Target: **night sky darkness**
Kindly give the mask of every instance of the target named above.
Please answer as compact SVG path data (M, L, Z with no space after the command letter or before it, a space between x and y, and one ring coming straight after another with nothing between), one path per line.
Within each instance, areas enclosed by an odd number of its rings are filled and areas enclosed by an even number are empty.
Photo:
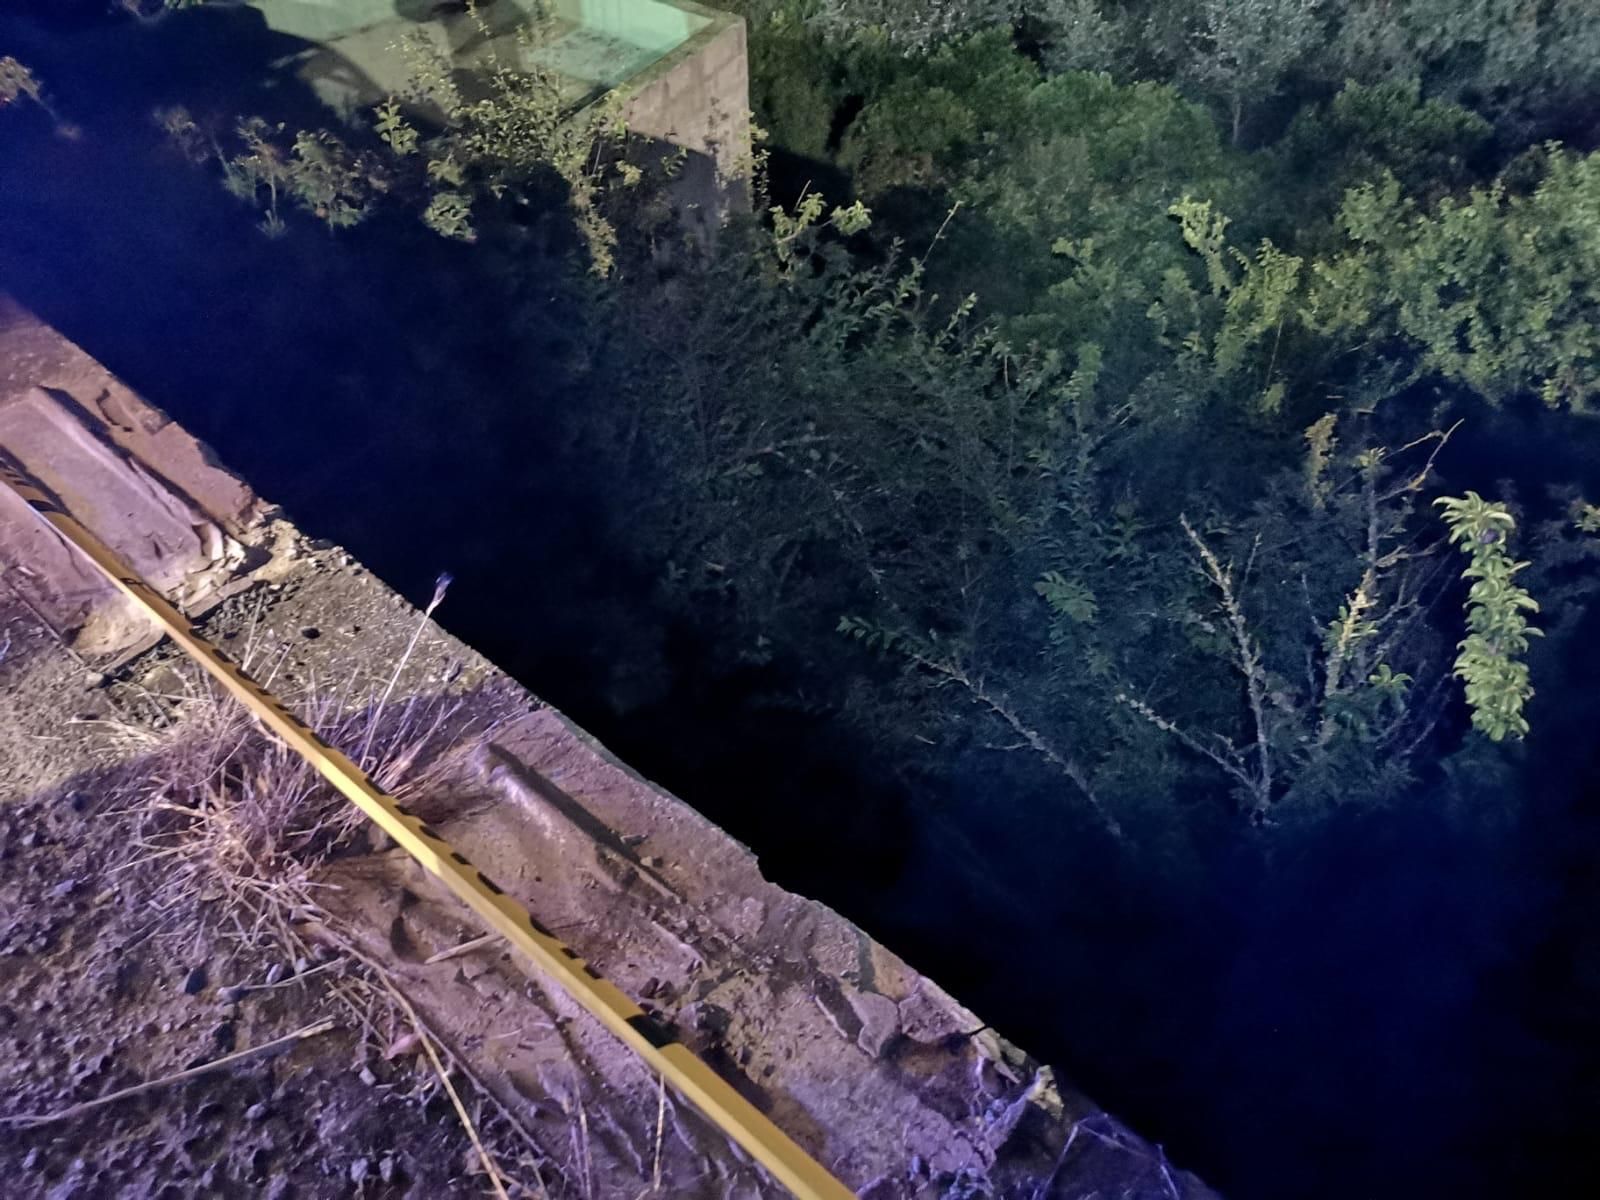
M1186 1165L1238 1200L1569 1195L1600 1125L1600 760L1591 712L1600 624L1592 617L1565 660L1534 659L1533 734L1505 769L1486 755L1482 779L1434 779L1416 804L1258 843L1221 840L1200 863L1167 873L1121 861L1095 833L1057 814L1020 810L988 762L957 763L910 796L874 762L873 749L826 716L783 715L753 700L794 685L781 664L739 674L707 673L709 630L682 625L652 609L650 584L628 565L625 515L608 511L606 484L549 443L553 412L586 399L540 366L581 319L581 300L552 266L541 341L510 321L478 254L387 219L336 237L306 226L277 243L259 236L249 213L162 145L146 114L161 101L248 112L250 87L290 46L249 29L249 15L206 13L138 32L87 22L71 37L0 17L0 48L33 65L81 136L63 139L37 111L0 114L0 284L192 430L311 535L334 539L414 600L425 600L440 569L457 577L439 620L753 847L776 880L835 905ZM1523 422L1512 413L1464 439L1445 468L1465 488L1513 475L1528 496L1550 483L1600 475L1593 427ZM608 687L644 644L660 650L670 682L658 699L619 715ZM269 98L279 112L317 111L280 85ZM1460 813L1445 798L1480 795L1488 812Z

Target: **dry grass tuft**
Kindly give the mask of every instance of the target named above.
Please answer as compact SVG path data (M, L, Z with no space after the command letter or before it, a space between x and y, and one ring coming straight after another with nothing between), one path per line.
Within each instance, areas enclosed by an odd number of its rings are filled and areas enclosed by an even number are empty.
M158 909L192 921L195 899L215 931L245 947L261 947L265 941L296 944L295 926L316 915L317 873L329 859L363 843L366 819L291 749L259 728L243 707L206 681L194 683L191 700L165 749L156 756L154 773L140 808L140 826L129 868L163 862L163 882L154 899ZM458 739L489 723L471 712L470 698L459 696L411 697L388 711L353 707L344 693L311 685L288 701L314 729L334 746L353 749L370 737L376 782L401 796L415 790L437 758Z
M260 727L246 710L196 669L186 675L177 721L149 761L146 779L121 814L133 827L128 853L116 869L136 874L153 912L151 935L172 942L175 953L203 945L227 946L229 959L268 959L297 964L288 982L312 984L344 1011L375 1055L411 1036L429 1051L412 1084L422 1103L437 1091L450 1099L496 1193L545 1197L543 1174L552 1165L514 1114L505 1109L414 1011L382 964L363 954L318 902L320 871L332 858L369 849L366 819L294 752ZM416 643L416 637L382 687L346 681L337 688L313 681L292 689L274 688L285 654L262 655L253 629L242 663L329 743L358 758L380 786L403 798L422 792L456 746L468 744L517 710L507 693L486 691L394 698L395 685Z
M252 715L195 667L184 676L186 692L178 704L179 719L153 758L149 785L134 807L139 826L124 870L162 863L162 880L153 899L157 913L172 916L161 931L167 937L193 934L198 904L201 931L259 950L275 943L299 956L305 949L298 927L321 917L316 876L329 859L363 845L367 820L294 751L258 725ZM279 697L327 742L355 757L381 787L403 797L418 790L451 747L488 730L511 711L503 697L478 692L404 697L391 703L395 688L448 581L444 579L383 686L346 676L338 687L310 679ZM240 663L271 690L277 682L288 649L264 649L257 610Z

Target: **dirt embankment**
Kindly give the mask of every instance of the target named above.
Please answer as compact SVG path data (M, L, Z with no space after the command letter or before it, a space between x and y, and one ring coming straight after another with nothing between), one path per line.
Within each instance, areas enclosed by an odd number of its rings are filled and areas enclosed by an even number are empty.
M564 994L474 926L465 910L185 661L76 576L40 569L28 512L11 511L0 540L0 932L0 1191L9 1196L391 1196L712 1197L780 1195L761 1173ZM0 435L20 421L43 437L29 453L48 464L63 436L136 516L105 506L96 532L157 572L173 569L208 635L425 819L863 1197L1203 1198L1207 1191L837 913L769 884L752 854L438 629L336 547L309 544L211 463L187 437L76 351L28 329L24 354L0 378ZM139 507L166 514L165 543L151 543ZM129 473L119 492L97 472Z

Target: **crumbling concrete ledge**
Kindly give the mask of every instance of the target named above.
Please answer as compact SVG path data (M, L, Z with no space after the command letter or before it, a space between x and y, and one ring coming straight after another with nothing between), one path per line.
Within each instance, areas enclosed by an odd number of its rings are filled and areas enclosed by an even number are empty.
M407 785L406 801L596 968L640 1000L859 1195L871 1198L996 1197L1197 1200L1214 1194L837 912L768 883L755 855L679 800L619 762L590 736L447 633L428 625L398 682L396 697L422 705L449 696L452 718L427 725L449 741ZM428 1022L505 1106L526 1115L534 1139L562 1140L582 1126L579 1194L632 1199L657 1176L661 1195L713 1197L781 1194L697 1117L662 1094L658 1081L595 1022L498 942L478 942L471 915L404 854L376 843L369 853L336 858L324 871L329 919L383 965ZM230 478L226 509L210 517L237 547L201 621L214 638L248 642L287 694L337 681L341 696L370 697L399 663L422 617L338 547L310 543ZM28 456L50 462L50 438L97 449L94 470L124 474L159 512L215 511L171 482L198 463L220 472L197 445L72 348L73 372L59 369L68 343L34 321L24 332L34 358L9 364L9 392L31 398ZM0 667L0 699L22 693L64 715L84 707L86 694L110 713L181 690L185 665L168 645L147 649L98 680L94 644L73 646L71 629L11 642ZM20 796L81 770L85 758L147 754L149 743L97 742L92 720L78 738L42 739L0 757L0 799ZM202 520L191 545L169 547L175 595L192 575L218 572ZM111 396L126 428L169 430L164 439L113 439L104 397ZM89 599L77 595L55 618L105 626ZM19 631L30 619L0 597L0 622ZM17 559L27 542L0 545L9 569L36 571ZM16 340L25 316L8 309L7 326ZM30 574L29 585L48 599L48 581ZM88 486L81 479L60 483L71 494ZM96 530L113 543L127 530Z

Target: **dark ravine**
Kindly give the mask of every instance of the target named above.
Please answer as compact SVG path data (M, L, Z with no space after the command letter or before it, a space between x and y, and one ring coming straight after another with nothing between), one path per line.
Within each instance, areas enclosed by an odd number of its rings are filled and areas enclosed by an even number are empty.
M1599 662L1548 664L1567 679L1542 685L1527 753L1546 763L1533 794L1507 797L1504 825L1474 830L1436 810L1337 819L1314 840L1213 854L1192 877L1168 878L1117 860L1076 822L1020 819L1007 805L1006 767L981 755L933 764L912 786L861 737L827 715L762 702L801 693L810 682L779 664L758 670L720 668L714 631L662 614L626 546L604 484L548 442L551 412L581 400L548 368L575 336L581 300L560 290L509 297L472 255L397 226L378 226L335 239L311 228L269 244L209 179L161 149L143 116L157 102L202 97L258 71L282 46L247 45L225 69L214 60L169 72L181 22L168 22L114 74L87 49L66 54L0 20L0 32L34 54L83 136L63 140L38 113L7 114L0 152L0 282L182 421L308 532L344 545L405 594L425 598L441 568L456 574L443 624L757 851L775 881L835 905L1225 1191L1249 1197L1539 1194L1562 1183L1600 1103L1586 968L1599 953L1590 924L1600 823L1589 801L1600 766L1577 697ZM519 340L533 311L547 334L538 345ZM1458 468L1471 486L1478 470L1466 454Z

